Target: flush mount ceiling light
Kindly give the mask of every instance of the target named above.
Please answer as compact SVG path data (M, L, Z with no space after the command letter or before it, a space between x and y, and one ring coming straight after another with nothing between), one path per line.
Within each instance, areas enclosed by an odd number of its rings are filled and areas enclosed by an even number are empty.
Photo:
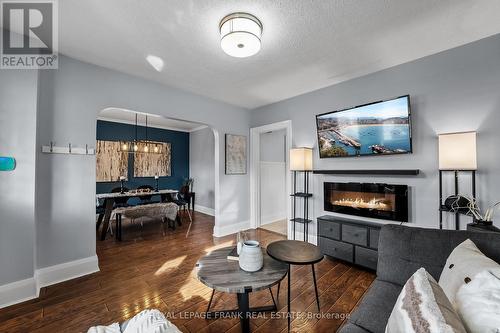
M231 56L242 58L251 56L259 52L261 47L262 23L253 15L246 13L232 13L223 18L220 23L219 27L221 38L221 47L225 53Z

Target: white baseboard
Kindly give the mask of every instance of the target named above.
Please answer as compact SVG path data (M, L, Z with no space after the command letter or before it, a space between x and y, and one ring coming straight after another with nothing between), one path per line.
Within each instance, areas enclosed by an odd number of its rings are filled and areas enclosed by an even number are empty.
M239 232L239 231L246 230L250 228L250 222L248 221L238 223L229 225L221 226L215 226L213 236L216 237L221 237Z
M0 286L0 309L8 306L32 299L38 297L38 293L39 289L37 288L35 279L32 277L27 279L23 280L16 281L5 285Z
M317 241L317 235L309 233L308 242L315 245L318 245ZM296 235L295 239L298 240L304 240L304 233L296 230ZM293 231L289 232L288 239L292 240L293 238Z
M48 267L35 270L34 277L0 286L0 308L6 307L15 304L38 297L40 288L76 278L99 271L98 263L98 259L95 255L90 257Z
M281 214L276 214L264 216L261 217L261 225L264 225L279 221L285 220L287 219L286 214L286 212L282 212Z
M212 216L215 216L215 210L212 208L204 207L206 206L195 205L195 206L194 210L198 212Z
M98 260L97 256L95 255L90 257L85 258L48 267L36 270L35 275L38 288L44 287L65 281L86 275L97 272L99 271Z

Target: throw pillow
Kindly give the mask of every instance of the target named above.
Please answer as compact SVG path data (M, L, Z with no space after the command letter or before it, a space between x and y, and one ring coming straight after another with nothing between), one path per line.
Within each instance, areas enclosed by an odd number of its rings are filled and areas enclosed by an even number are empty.
M483 254L469 238L456 247L449 256L444 267L439 280L439 284L444 291L451 303L456 307L455 300L456 294L460 287L465 284L470 283L476 274L489 269L500 268L500 265Z
M92 327L86 332L89 333L121 333L120 325L118 323L114 323L108 326L98 326Z
M129 320L123 328L122 326L123 333L182 333L177 327L168 320L165 317L159 310L153 309L149 309L142 311Z
M456 298L457 309L469 333L500 333L500 269L494 269L492 270L484 271L476 275L471 282L462 286L457 293Z
M411 276L404 286L398 298L388 321L385 333L399 333L403 332L410 333L467 333L458 315L437 282L434 279L424 268L421 268Z

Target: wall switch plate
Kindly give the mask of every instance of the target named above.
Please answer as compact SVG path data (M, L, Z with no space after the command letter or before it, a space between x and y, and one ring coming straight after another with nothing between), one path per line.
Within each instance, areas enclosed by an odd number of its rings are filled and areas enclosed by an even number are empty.
M16 166L16 162L14 158L12 157L4 157L0 156L0 171L10 171L14 170Z

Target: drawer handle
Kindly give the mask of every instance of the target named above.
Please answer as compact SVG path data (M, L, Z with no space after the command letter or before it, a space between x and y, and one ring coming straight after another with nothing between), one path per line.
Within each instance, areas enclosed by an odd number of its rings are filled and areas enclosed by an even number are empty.
M333 232L333 228L330 228L329 231L332 232Z

